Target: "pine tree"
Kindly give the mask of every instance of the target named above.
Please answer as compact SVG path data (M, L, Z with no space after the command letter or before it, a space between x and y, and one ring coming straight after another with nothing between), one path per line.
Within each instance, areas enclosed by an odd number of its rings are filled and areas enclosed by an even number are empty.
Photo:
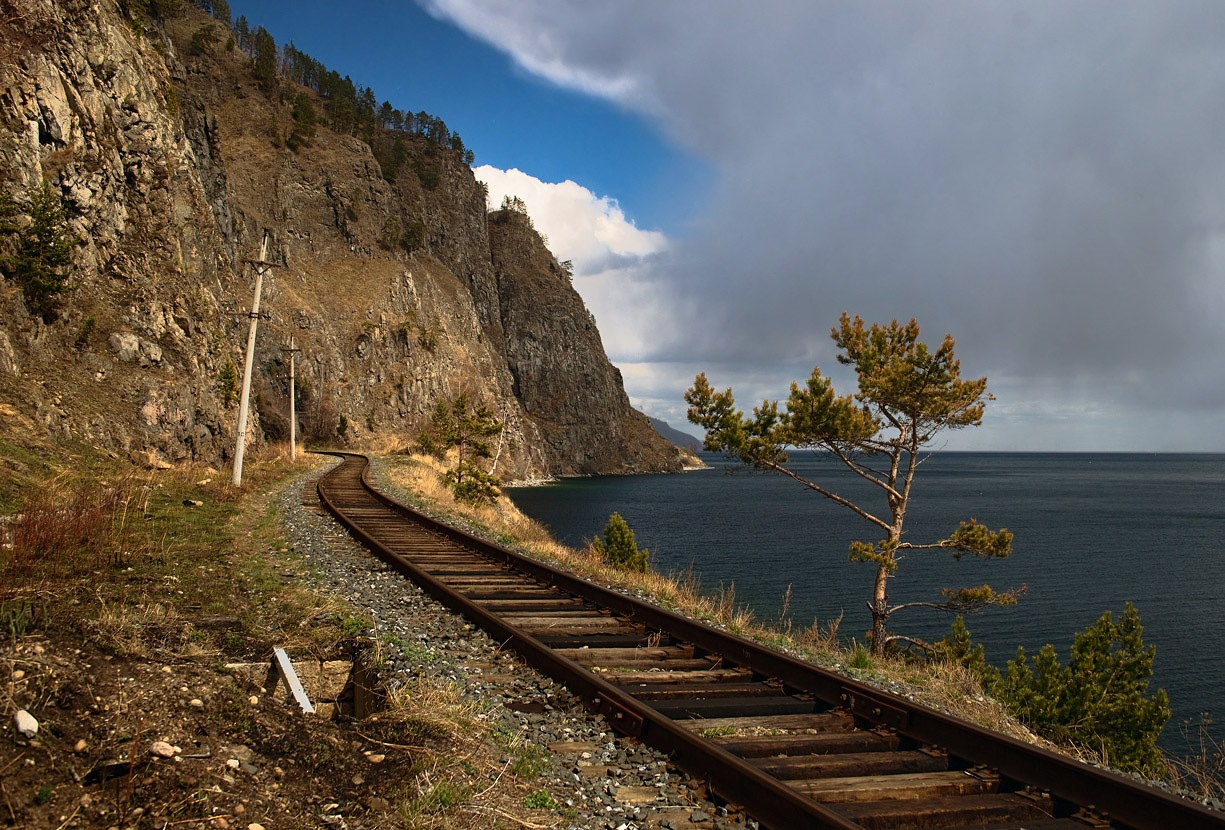
M736 409L731 389L716 393L703 372L686 394L689 421L706 429L705 449L723 451L749 465L784 475L863 518L882 538L851 543L850 559L871 565L876 572L869 604L872 617L871 643L874 656L884 654L892 642L917 640L889 632L889 619L899 611L920 606L961 613L992 604L1014 604L1021 590L997 592L987 585L943 590L941 600L889 603L887 588L901 561L920 551L948 550L956 559L967 553L986 558L1009 556L1013 535L1005 529L993 531L971 519L936 541L921 543L907 539L905 521L921 453L945 431L981 425L987 399L986 378L962 380L951 335L933 350L920 340L917 322L865 325L862 319L843 313L830 336L841 350L836 360L855 369L859 390L852 395L837 396L830 380L816 367L803 385L793 383L784 411L776 401L765 401L748 416ZM807 478L788 465L788 451L799 447L829 453L854 475L878 488L885 510L849 500L821 481ZM514 202L504 201L503 210L514 210Z
M308 94L304 92L300 92L295 96L292 114L294 125L286 141L288 147L295 152L302 148L310 145L315 133L317 114Z
M254 54L253 75L263 89L268 92L274 92L278 86L276 55L276 47L274 39L262 26L255 30L253 40Z
M999 679L1000 675L999 671L987 663L984 646L980 643L974 643L962 616L958 615L951 626L950 633L932 645L931 656L937 659L959 664L967 669L979 679L985 689L991 689Z
M1075 635L1068 664L1061 664L1053 645L1043 646L1029 666L1024 649L1019 649L994 692L1022 722L1054 740L1074 743L1099 753L1110 765L1130 771L1152 774L1160 773L1163 761L1156 742L1170 716L1169 701L1164 689L1148 693L1157 648L1143 644L1139 612L1129 602L1121 619L1116 623L1108 611L1087 629Z
M649 550L637 548L635 535L626 522L618 513L612 513L605 527L603 540L597 536L592 542L592 548L603 561L618 570L644 573L648 571Z
M240 15L234 25L234 35L236 38L239 49L249 57L253 57L252 44L252 34L247 20L245 15Z
M418 437L418 447L421 451L443 459L452 449L456 450L456 464L442 476L442 480L451 490L457 500L474 504L494 503L499 496L500 479L480 467L478 460L492 458L493 448L490 439L502 432L503 425L489 408L483 405L471 407L466 393L461 393L449 404L439 400L432 415L430 428Z
M48 183L43 182L30 201L28 224L17 219L22 213L10 194L5 194L0 201L0 233L8 238L10 251L0 263L6 276L14 279L21 285L26 303L30 310L49 322L55 319L62 304L62 295L67 289L73 248L79 240L68 229L65 209L60 196L52 190Z
M237 369L232 359L227 358L226 362L222 365L218 373L217 388L222 398L223 405L228 407L237 399L238 383Z

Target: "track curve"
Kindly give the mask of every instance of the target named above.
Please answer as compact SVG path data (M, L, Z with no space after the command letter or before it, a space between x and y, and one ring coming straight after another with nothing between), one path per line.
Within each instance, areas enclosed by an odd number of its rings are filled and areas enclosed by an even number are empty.
M333 452L345 460L317 485L322 504L374 553L454 611L463 614L540 671L563 683L619 731L669 753L677 765L708 783L712 791L775 830L893 828L991 828L995 830L1080 830L1090 827L1130 830L1225 830L1225 817L1191 802L959 720L558 570L423 515L380 492L369 480L366 456Z

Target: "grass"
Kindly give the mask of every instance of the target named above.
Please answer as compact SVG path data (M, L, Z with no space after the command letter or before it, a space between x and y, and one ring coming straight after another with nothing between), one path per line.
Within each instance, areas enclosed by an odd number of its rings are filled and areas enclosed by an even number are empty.
M413 751L414 763L396 797L397 813L404 828L482 828L497 825L491 819L511 819L514 826L531 826L523 815L523 805L532 810L555 811L556 803L545 790L536 789L526 796L527 782L537 779L552 761L545 749L526 743L504 728L492 725L486 717L487 704L464 696L461 686L425 676L389 692L386 709L374 718Z
M1196 722L1184 723L1181 728L1182 736L1191 750L1187 757L1168 760L1168 778L1181 790L1202 799L1214 799L1225 802L1225 745L1211 734L1213 723L1212 715L1204 712Z
M305 568L289 542L274 496L287 480L323 460L307 460L294 466L276 449L249 455L244 487L232 488L225 473L194 465L148 472L95 456L83 458L63 452L49 461L10 461L6 468L27 470L21 479L0 481L0 493L13 492L0 558L0 635L15 641L32 634L85 637L117 662L172 664L186 659L215 669L228 662L265 661L273 645L283 646L298 659L334 659L360 648L375 665L380 651L394 646L425 668L436 656L420 643L379 641L371 617L344 599L310 588ZM524 809L549 758L544 750L517 739L495 738L489 702L466 699L460 687L432 679L425 670L413 683L387 691L387 708L375 718L349 726L355 739L368 729L390 744L411 748L412 769L397 791L384 793L394 805L395 825L407 828L465 828L551 826L551 795L536 795ZM263 733L244 691L236 685L211 700L228 734L256 744ZM315 771L334 768L326 741L299 762Z
M555 810L560 806L548 791L544 790L535 790L527 795L524 800L524 806L530 809Z
M512 773L522 779L529 780L535 780L545 773L550 767L552 763L552 756L544 748L530 744L521 744L515 748L511 769Z
M48 609L71 603L86 633L117 654L132 657L213 655L222 651L250 654L275 638L319 655L332 652L364 626L362 617L343 604L307 590L279 541L280 517L248 497L301 470L274 452L255 458L245 489L232 488L226 475L207 467L188 465L167 470L141 471L94 454L77 455L57 447L37 469L17 459L6 466L21 466L31 473L6 483L23 495L11 500L0 555L0 628L11 638L58 622ZM214 643L194 625L214 617L239 619L242 636Z

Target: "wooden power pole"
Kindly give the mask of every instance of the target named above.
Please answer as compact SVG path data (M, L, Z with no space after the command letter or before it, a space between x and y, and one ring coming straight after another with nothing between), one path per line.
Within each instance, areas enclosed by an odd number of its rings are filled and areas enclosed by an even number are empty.
M232 484L239 486L242 482L242 471L245 448L251 383L255 351L257 328L260 317L260 304L263 277L273 266L267 261L267 250L270 236L269 231L264 229L259 259L251 262L256 271L256 283L252 308L248 314L250 321L241 394Z
M291 331L288 349L282 349L289 355L289 408L290 438L290 451L291 461L296 460L296 403L295 380L295 355L302 350L294 347L294 336Z

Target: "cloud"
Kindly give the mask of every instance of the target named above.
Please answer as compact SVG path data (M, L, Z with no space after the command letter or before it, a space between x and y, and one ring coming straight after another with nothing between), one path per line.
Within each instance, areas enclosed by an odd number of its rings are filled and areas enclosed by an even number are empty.
M573 262L574 284L597 321L607 352L615 364L639 359L669 312L654 278L654 263L668 250L668 240L662 232L636 228L613 198L597 195L573 181L547 183L517 169L505 171L487 165L473 169L477 179L488 184L488 204L491 210L499 207L506 196L522 198L537 230L545 236L551 252L560 260Z
M1010 379L1000 389L1054 413L1068 400L1097 401L1102 410L1080 410L1080 423L1034 411L1006 416L1036 442L1058 443L1098 422L1120 443L1138 448L1167 444L1162 421L1193 426L1180 439L1184 448L1225 450L1225 324L1225 153L1225 5L1213 1L1035 0L1012 6L961 0L932 4L658 2L643 0L594 6L555 0L428 0L431 10L504 50L526 70L648 117L680 147L703 159L716 176L706 210L666 249L666 265L635 277L672 316L641 348L645 363L756 366L760 375L833 360L827 331L843 309L873 320L916 317L931 337L954 333L966 372Z

